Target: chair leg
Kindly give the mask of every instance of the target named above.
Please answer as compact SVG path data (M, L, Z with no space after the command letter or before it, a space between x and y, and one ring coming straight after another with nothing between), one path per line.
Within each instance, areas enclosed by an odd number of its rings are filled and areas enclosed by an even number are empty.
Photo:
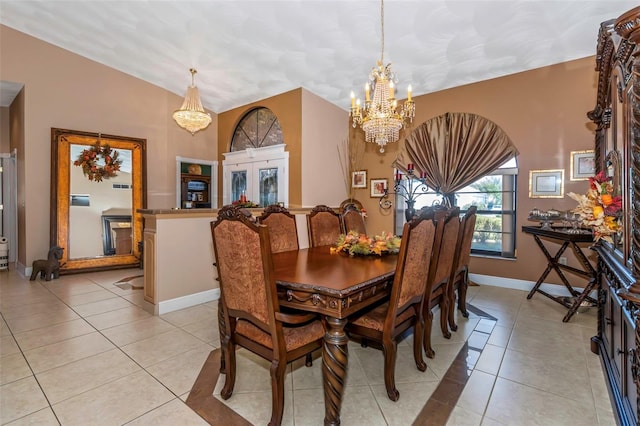
M272 386L272 415L268 426L279 426L282 422L284 406L284 379L287 363L282 361L272 360L270 371Z
M306 367L310 367L314 364L313 363L312 353L308 353L305 358L305 365Z
M395 401L399 400L399 392L395 386L395 367L397 351L397 344L395 340L387 341L383 339L382 346L383 346L384 364L384 376L387 393L390 400Z
M221 297L218 304L218 313L219 335L221 343L227 338L225 335L225 320L223 310L223 305ZM220 363L220 367L219 371L222 375L226 373L226 366L225 357L224 351L221 351Z
M417 369L422 372L426 371L427 365L424 361L422 352L423 348L424 328L424 324L422 320L416 317L414 328L414 346L413 344L414 358Z
M431 342L431 334L433 318L433 314L431 309L427 309L425 316L425 326L423 336L424 334L423 344L426 356L429 358L434 358L435 354L434 350L432 349Z
M234 388L236 377L236 364L235 343L227 337L222 345L222 354L227 361L226 370L225 384L221 392L221 397L225 400L231 397Z
M462 279L460 282L458 289L458 308L462 313L465 318L469 318L469 314L466 308L466 297L468 285L468 268L465 268Z
M450 331L451 330L456 332L458 328L455 322L455 308L456 286L456 282L455 278L449 283L448 290L448 305L447 314Z
M451 339L451 333L448 326L448 315L449 311L448 304L449 306L448 295L448 290L444 292L441 298L440 305L440 323L441 329L443 336L447 339Z

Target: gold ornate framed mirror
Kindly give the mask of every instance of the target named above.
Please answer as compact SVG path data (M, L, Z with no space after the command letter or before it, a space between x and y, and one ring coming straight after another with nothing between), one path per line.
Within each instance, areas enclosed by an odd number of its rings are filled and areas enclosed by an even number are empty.
M138 210L146 208L146 140L142 139L63 129L52 128L51 134L52 148L51 199L51 245L57 245L64 248L60 271L62 274L92 270L113 269L140 265L141 256L139 244L142 240L143 219Z

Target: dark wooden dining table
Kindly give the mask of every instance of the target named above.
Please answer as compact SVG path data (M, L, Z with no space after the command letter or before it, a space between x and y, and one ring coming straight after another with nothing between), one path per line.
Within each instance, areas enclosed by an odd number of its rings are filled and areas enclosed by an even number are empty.
M273 255L275 277L281 306L322 314L326 320L326 328L322 356L322 369L325 404L325 425L340 425L340 412L346 376L348 357L348 338L344 330L348 316L389 296L396 268L397 255L369 256L350 256L344 253L331 253L329 245L278 253Z

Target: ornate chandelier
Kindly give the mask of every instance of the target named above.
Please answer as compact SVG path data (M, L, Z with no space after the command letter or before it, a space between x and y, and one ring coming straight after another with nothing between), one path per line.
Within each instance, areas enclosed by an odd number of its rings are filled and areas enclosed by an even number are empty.
M387 143L396 142L399 138L399 130L406 126L407 121L411 122L415 114L415 104L412 100L411 93L411 85L408 86L408 98L399 109L394 90L397 79L395 73L391 71L391 62L384 67L384 0L381 0L381 31L382 39L381 58L377 63L377 67L373 68L369 76L369 81L365 87L365 102L362 107L359 99L355 99L354 92L351 92L351 105L350 114L354 128L360 125L365 133L366 142L377 143L380 147L380 152L384 153L384 148ZM370 96L373 89L373 97Z
M187 89L187 93L184 101L181 107L173 113L173 118L179 126L189 131L193 135L197 132L206 128L211 122L211 116L205 112L200 99L197 87L195 86L194 77L197 72L194 68L189 68L192 76L192 83Z

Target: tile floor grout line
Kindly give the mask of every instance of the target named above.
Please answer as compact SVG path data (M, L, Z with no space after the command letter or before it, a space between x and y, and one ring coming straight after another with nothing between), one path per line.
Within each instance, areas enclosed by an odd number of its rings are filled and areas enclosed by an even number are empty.
M0 316L5 323L21 355L28 367L30 371L33 378L38 386L46 401L58 424L62 424L61 423L57 415L53 409L53 407L49 398L46 394L31 365L18 341L16 340L12 330L6 322L4 315L0 311ZM3 383L0 387L3 387L8 384L15 383L21 380L29 378L28 376L7 383ZM34 412L26 414L22 417L11 420L13 422L30 415L34 413L43 409L42 408Z
M56 294L49 289L40 282L38 283L64 304L83 320L87 325L95 330L99 334L103 337L124 355L140 368L142 372L143 371L147 374L168 391L178 399L181 397L175 393L139 363L128 354L118 345L110 339L92 324L82 315L74 310L72 306L69 305ZM50 401L42 387L39 382L36 374L31 367L31 366L22 349L17 341L14 336L14 340L18 346L33 375L33 376L36 381L49 405L49 407L60 424L57 415ZM75 360L43 371L38 373L39 374L61 367L71 364L75 362L90 358L97 355L107 352L114 349L109 349L109 350L101 352ZM98 388L107 384L112 383L126 376L121 376L110 380L109 380L99 385L86 390L85 392L97 389ZM58 404L62 402L78 396L79 395L74 395L62 400L55 403ZM139 307L121 296L116 294L116 297L119 297L125 300L133 306ZM160 318L162 320L175 327L182 330L182 328L174 325L164 319ZM55 344L81 336L77 336L67 339L63 339L62 341L53 343ZM113 312L111 311L107 311L103 313L109 312ZM48 346L49 345L45 345L41 347ZM134 420L132 418L129 422ZM46 328L45 326L40 328ZM12 332L10 328L8 329Z
M487 390L483 391L488 393L488 395L485 394L487 400L484 404L484 406L481 414L474 412L473 417L480 416L479 419L484 420L488 422L492 419L486 415L490 412L497 416L498 412L494 410L500 406L494 405L500 403L499 399L501 394L502 385L499 385L497 381L499 377L510 383L507 389L511 389L512 386L516 386L523 388L528 388L542 393L547 394L547 397L552 399L558 396L562 398L567 398L566 396L560 395L553 393L554 390L549 391L545 389L535 387L512 380L504 378L500 376L500 372L505 362L505 358L507 351L523 352L527 353L525 348L524 350L522 345L520 345L520 351L514 349L510 349L509 346L512 342L515 342L522 337L527 337L527 332L526 325L531 323L531 319L535 319L539 317L541 319L546 319L550 322L548 315L545 314L546 311L541 311L536 315L535 309L532 305L530 310L529 306L524 302L522 297L518 299L521 303L517 304L518 306L516 311L512 312L510 309L508 312L496 307L491 308L491 312L504 319L506 323L502 324L502 320L499 321L501 326L497 335L496 333L498 323L493 325L495 326L491 329L491 333L487 333L486 331L481 331L487 329L487 324L483 323L483 319L481 318L478 320L475 316L471 319L478 321L475 325L472 330L466 329L465 334L468 333L470 334L465 338L465 342L468 342L470 337L474 336L472 341L474 344L474 346L479 346L481 341L485 340L482 336L478 335L489 335L484 342L483 346L483 350L486 349L488 344L501 348L501 352L499 357L492 356L489 364L485 363L490 360L485 357L483 364L487 367L492 371L494 371L495 365L497 362L497 372L495 373L489 392L488 386L482 385ZM600 388L603 385L599 382L601 381L598 377L592 378L591 374L587 378L589 381L588 387L589 385L591 387L591 391L592 399L593 403L587 404L589 405L582 404L582 409L588 411L590 417L593 417L595 421L594 425L601 424L609 418L610 414L607 414L604 409L600 410L595 404L602 405L603 400L600 397L596 398L596 387ZM197 410L190 407L186 402L182 400L181 396L174 392L171 392L167 387L162 384L162 375L157 379L146 369L150 367L144 368L139 364L133 360L134 364L140 367L140 371L144 371L148 374L152 376L157 383L158 381L160 385L166 389L169 390L170 394L174 396L174 398L170 398L170 400L142 414L137 414L131 413L131 414L139 416L126 421L129 422L134 421L139 418L146 415L151 412L172 402L176 405L178 403L173 400L178 399L182 402L186 404L192 410L197 414L200 414ZM7 305L7 309L13 309L14 305L17 310L21 303L18 299L21 297L26 295L25 300L26 305L34 304L30 302L28 296L32 295L35 297L40 297L39 294L43 295L41 298L44 298L44 295L52 292L41 283L40 282L40 286L41 286L47 289L47 292L41 292L43 293L24 291L26 292L18 291L13 292L15 293L10 293L11 295L12 305ZM564 333L573 333L573 336L577 336L578 331L580 336L588 336L590 329L584 321L574 325L576 325L575 329L570 327L571 328L567 329L563 328ZM0 316L5 323L7 331L8 331L7 336L11 336L15 343L18 347L24 360L27 364L35 380L37 380L37 377L30 365L26 360L26 357L24 357L24 352L21 346L17 344L13 330L9 327L4 315L0 315ZM209 346L215 348L215 344L204 341L199 337L184 328L186 325L178 326L162 318L159 319L163 319L163 323L165 323L173 327L171 329L178 329L185 333L185 335L189 335ZM467 355L471 366L471 362L474 368L469 371L469 375L471 375L474 370L482 371L477 368L480 357L475 355L475 352L471 353L472 349L470 347L469 351L470 355ZM486 293L470 294L472 296L481 295L478 299L479 306L485 305L489 308L490 303L485 303L485 301L493 300L486 297L494 294L490 292ZM380 411L380 416L379 418L380 424L389 424L386 418L386 415L390 415L390 412L385 413L381 411L379 402L385 402L379 399L374 399L378 405L378 411ZM103 334L107 330L113 328L111 327L101 330L89 323L90 329L96 331L105 338L112 344L116 347L120 349L120 345L117 345ZM46 400L53 415L52 422L54 417L59 424L60 422L47 397L39 382L37 382L41 393L42 393ZM594 360L589 359L588 354L588 349L583 346L579 346L582 348L581 354L584 356L580 356L580 360L584 359L585 362L589 362ZM194 397L198 396L194 392L194 386L192 386L191 390L184 393L181 392L181 395L184 395L185 399L188 399L190 395ZM463 418L464 414L464 410L458 412L456 411L456 419ZM456 410L459 396L455 403L449 400L449 404L454 408L451 410ZM444 361L449 362L450 356L454 352L453 348L448 352L449 356L443 358ZM20 417L21 419L29 416L40 410L45 410L46 406L42 408L24 416ZM91 316L85 316L79 315L78 319L82 319L86 323L88 323L87 318ZM219 420L224 417L218 417L211 422L219 425ZM101 319L100 323L105 323L107 324L111 322L110 318L105 318L104 322ZM124 299L130 302L135 307L140 308L140 306L134 302L128 299ZM498 419L501 419L503 423L508 417L498 415ZM373 393L372 384L367 384L369 392ZM204 336L210 335L210 333L204 333L204 329L202 332L194 331ZM54 292L52 297L56 298L51 301L60 299ZM491 336L496 336L494 342L490 344ZM219 351L219 349L215 349L209 353L210 357L213 352ZM298 395L299 402L302 402L304 398ZM65 303L63 301L61 306L67 307L69 306ZM176 317L176 321L180 322L180 318L185 319L181 317ZM69 322L69 320L59 323L61 325ZM133 296L133 300L138 300L137 296ZM510 300L506 299L500 303L508 302ZM126 327L122 329L124 333L127 331ZM444 375L440 378L440 382L446 376ZM131 324L136 322L134 321L130 322L125 323L127 324ZM294 424L298 424L295 421L295 415L293 418ZM588 318L585 314L585 319L590 319L590 315ZM37 289L35 285L33 290L41 290ZM220 405L223 404L222 401L218 401ZM592 424L590 420L589 422L583 424ZM116 295L122 298L126 298L117 294ZM125 352L124 355L131 359ZM460 352L454 356L457 358ZM166 380L165 380L165 383L172 383ZM598 413L602 410L602 416ZM495 352L498 354L498 350L496 348ZM499 392L495 394L495 399L493 396L495 392ZM559 328L559 333L562 334L562 332ZM451 418L451 411L448 416ZM71 309L72 312L76 312L72 308ZM69 339L63 339L64 342ZM37 322L35 321L32 323L37 324ZM462 321L462 325L464 325L464 321ZM482 330L478 330L478 328L482 328ZM291 392L295 396L295 392ZM225 404L224 408L228 408ZM492 406L492 410L488 409ZM443 425L447 422L442 422ZM10 289L12 287L5 287ZM99 326L101 324L95 323ZM447 364L441 363L445 366ZM45 380L42 382L46 384ZM474 334L477 330L478 333ZM583 400L587 401L584 397ZM127 295L126 297L132 297ZM112 310L107 312L113 312ZM543 383L541 386L545 386ZM575 404L572 401L571 404ZM31 406L30 409L34 409ZM199 416L203 418L205 416ZM116 291L115 288L112 290ZM513 301L516 302L515 298ZM164 411L167 412L166 408ZM438 422L441 420L439 418ZM482 299L482 302L479 300ZM518 330L515 328L518 327ZM461 390L464 391L464 388ZM215 383L213 386L215 387ZM14 419L13 421L18 419Z
M438 385L424 405L422 409L414 420L413 424L427 424L430 415L430 411L434 411L430 407L440 406L442 415L446 415L446 420L450 417L472 373L475 369L477 362L487 344L489 336L485 341L482 348L476 348L469 346L468 342L474 332L478 331L479 333L488 334L476 329L482 320L486 319L496 322L492 328L492 333L498 320L485 312L469 303L467 303L467 310L480 317L480 319L465 341L462 347L453 360L446 372L441 378ZM445 388L447 382L452 380L451 378L454 374L455 369L460 368L455 365L459 362L464 363L464 367L467 371L464 384L453 380L462 386L458 388L458 393L455 397L455 403L451 405L441 400L442 399L447 400L447 398L438 399ZM480 352L478 359L474 363L471 369L466 363L466 357L470 348Z

